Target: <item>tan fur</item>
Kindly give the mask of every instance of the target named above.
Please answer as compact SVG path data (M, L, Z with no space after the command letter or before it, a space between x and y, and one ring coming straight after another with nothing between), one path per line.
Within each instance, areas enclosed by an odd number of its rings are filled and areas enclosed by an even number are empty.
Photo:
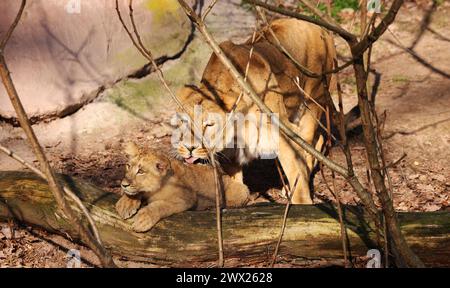
M128 219L134 215L132 229L137 232L144 232L149 230L161 219L193 208L202 209L213 206L215 202L215 182L212 167L201 165L193 165L189 167L185 164L177 160L169 158L153 150L139 149L134 143L128 143L125 150L129 160L127 164L126 175L122 182L124 194L116 204L116 209L121 218ZM244 184L234 181L227 175L222 175L226 207L240 207L245 205L249 198L249 190Z
M279 114L281 118L309 144L313 144L318 124L316 119L321 119L322 109L302 93L294 83L294 78L299 77L299 82L304 91L316 101L322 105L330 102L329 91L334 85L330 74L324 79L307 77L295 66L293 62L274 45L275 41L271 33L267 29L259 32L250 63L248 74L248 80L258 94L272 111ZM328 33L316 25L295 19L279 19L271 22L271 27L284 48L302 65L317 74L334 69L335 50L332 38ZM210 59L204 71L200 87L196 88L188 87L181 90L178 94L188 111L193 104L201 104L204 111L212 111L224 114L230 111L241 92L240 87L226 68L214 53ZM293 204L305 204L312 203L309 187L310 172L314 167L314 159L297 145L280 133L278 157L291 187L297 182L292 198ZM249 54L251 47L249 39L246 44L237 45L229 41L223 43L219 46L243 75L249 59ZM242 181L242 165L245 160L245 156L238 159L224 149L221 153L226 154L232 163L225 163L224 170L234 179ZM180 140L177 150L181 157L186 158L193 156L200 158L206 158L206 152L203 145L195 145L192 150L186 149L189 145ZM260 111L248 96L244 96L238 106L237 111L248 114L252 113L259 116ZM323 139L318 139L316 147L319 151L322 147ZM302 108L305 102L309 109ZM250 155L247 160L252 160Z

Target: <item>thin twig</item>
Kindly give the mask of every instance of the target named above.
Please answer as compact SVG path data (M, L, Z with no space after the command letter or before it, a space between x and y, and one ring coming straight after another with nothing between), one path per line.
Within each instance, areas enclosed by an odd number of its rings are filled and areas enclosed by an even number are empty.
M118 17L122 23L122 25L126 31L132 41L134 45L144 57L151 62L155 69L157 73L158 77L160 81L169 93L172 98L177 104L180 108L184 108L181 102L177 97L165 80L164 75L160 67L156 63L152 54L150 50L144 46L139 33L138 34L136 23L135 25L133 10L133 0L129 0L129 14L132 25L137 42L134 39L133 35L127 27L120 16ZM121 15L118 6L118 0L116 0L116 10L119 16ZM188 111L183 111L186 112Z
M276 162L277 170L279 175L282 182L282 184L286 192L286 196L288 201L286 204L284 212L281 226L279 235L270 264L270 267L273 268L276 262L277 257L279 252L279 250L285 230L289 211L291 204L292 204L291 199L292 195L291 191L295 191L298 181L298 176L297 176L294 184L292 190L289 186L285 181L281 169L279 161L277 157Z
M14 31L18 24L22 16L24 9L26 5L26 0L22 0L21 5L17 14L13 22L4 36L1 42L0 43L0 54L3 54L3 51L6 45Z
M348 249L347 236L346 226L344 222L340 196L338 191L336 187L336 176L334 172L335 171L331 171L332 175L332 179L333 189L329 186L327 182L322 168L321 173L325 183L327 187L330 192L335 198L337 204L338 216L340 224L340 229L342 245L345 267L349 267ZM331 135L331 120L330 111L327 105L326 119L327 125L327 140L326 145L329 151L329 158L332 158L332 153L331 146L332 148Z
M222 188L219 176L217 167L213 165L214 169L213 169L215 180L215 184L216 216L216 222L218 242L218 267L220 268L224 267L224 258L223 239L221 215L222 201L222 192L221 188ZM215 154L210 152L210 158L212 163L215 163Z
M217 142L213 145L216 146L217 144L222 138L226 128L227 128L234 116L234 114L244 94L242 91L233 105L229 114L222 129L220 134L217 138ZM257 25L255 25L255 26L251 41L251 47L249 51L249 57L246 66L244 76L244 80L247 81L248 73L251 61L251 59L253 55L254 48L254 44L256 40L257 29Z
M315 5L308 0L299 0L299 2L300 2L306 6L311 12L320 18L324 21L327 21L338 27L342 29L341 25L333 18L331 16L331 5L330 0L327 0L327 13L322 12L321 10L317 8L317 5Z
M367 0L360 0L360 31L361 29L360 34L362 37L363 38L367 25ZM373 14L376 15L376 13Z
M381 129L379 124L379 119L374 106L372 108L372 112L374 119L376 127L376 135L377 143L379 148L379 152L383 167L381 169L386 177L388 182L388 188L389 196L392 200L393 186L392 181L388 169L389 165L386 164L385 154L384 151L381 134ZM388 233L389 231L387 227L386 220L384 217L383 221L384 235L384 245L385 267L388 268L389 266L389 235ZM405 152L398 160L390 164L391 166L395 166L395 164L401 161L406 156Z
M244 2L250 3L264 8L271 11L287 16L295 18L315 24L323 27L331 31L336 33L346 40L352 42L356 42L357 40L356 36L342 28L339 27L329 22L324 20L318 19L305 15L298 13L282 8L269 4L263 2L258 0L244 0Z
M212 0L210 3L202 16L202 21L205 21L206 18L210 12L217 2L219 0Z
M376 41L381 37L392 22L394 21L397 14L404 1L405 0L394 0L387 14L383 18L379 24L373 29L373 31L360 40L357 44L352 47L352 54L355 56L361 55L363 53Z
M266 26L266 27L275 41L274 45L289 58L302 73L309 77L312 77L317 78L321 77L321 74L318 74L310 70L304 66L299 63L284 47L281 43L271 27L267 20L265 15L264 14L258 6L254 6L259 16L262 20Z
M312 97L301 87L300 82L298 77L297 76L295 80L294 78L294 83L300 91L302 94L304 96L310 100L316 105L325 113L327 113L327 109L326 109ZM316 122L326 133L327 131L327 129L318 118L314 116L313 118ZM305 100L303 103L308 110L309 112L310 110L310 109ZM337 141L336 137L332 134L329 136L335 141Z
M289 58L296 67L298 69L305 75L312 78L321 78L326 75L336 73L344 69L349 66L353 63L353 58L340 66L337 66L331 70L320 73L316 73L310 70L303 65L298 62L283 46L271 27L265 15L258 6L255 6L255 9L273 38L275 40L272 44L274 45ZM269 39L267 39L270 43Z
M385 163L383 167L376 169L379 170L384 170L394 167L405 158L407 157L407 154L405 153L403 153L402 156L401 156L396 160L386 165Z
M332 176L333 190L330 186L326 178L324 173L324 169L321 169L320 168L321 175L327 189L335 199L338 213L338 217L340 225L340 233L341 239L344 258L345 267L348 267L350 263L348 255L348 248L347 235L346 226L344 222L341 201L340 197L336 188L335 179L336 177L334 171L331 170ZM321 165L322 167L323 168L323 165Z

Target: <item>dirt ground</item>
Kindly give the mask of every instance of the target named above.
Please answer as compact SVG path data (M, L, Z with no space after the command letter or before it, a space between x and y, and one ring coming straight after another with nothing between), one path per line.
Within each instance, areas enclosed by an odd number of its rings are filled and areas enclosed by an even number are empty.
M450 5L446 2L438 7L431 19L430 29L424 31L411 54L398 46L409 47L417 37L421 21L428 7L418 7L409 1L401 10L396 22L374 47L373 69L380 74L381 80L376 97L376 102L380 118L384 120L383 137L387 163L393 163L405 154L404 158L389 170L393 191L394 204L397 211L435 211L449 208L450 196L450 68L450 17ZM108 102L98 101L90 104L72 116L33 126L53 166L57 171L88 180L106 190L118 193L125 160L122 154L122 144L129 139L147 145L167 149L170 145L170 128L168 124L174 109L167 106L158 113L150 113L131 119L125 126L101 111L117 111L117 119L128 117L127 112ZM97 259L86 249L75 245L63 237L49 234L41 230L12 223L0 223L0 267L65 267L67 249L80 248L86 256L85 267L97 266ZM28 160L36 162L20 129L0 123L0 142ZM276 180L263 183L255 177L255 171L261 171L259 163L248 167L245 180L253 191L264 192L279 202L285 202L280 198ZM351 135L351 146L357 173L362 179L366 179L365 155L362 141L357 131ZM345 95L345 105L347 110L357 103L351 69L346 69L340 75ZM333 200L326 186L320 171L314 178L314 199L316 203ZM336 177L336 186L344 203L358 203L358 199L348 184L343 179ZM0 154L0 170L21 170L22 166ZM331 155L335 161L344 164L345 160L338 148L331 148ZM269 180L276 172L273 163L266 163L272 169L265 169ZM331 183L331 172L324 168L325 179ZM120 262L124 266L142 266L143 264ZM344 50L342 46L338 44L338 50Z

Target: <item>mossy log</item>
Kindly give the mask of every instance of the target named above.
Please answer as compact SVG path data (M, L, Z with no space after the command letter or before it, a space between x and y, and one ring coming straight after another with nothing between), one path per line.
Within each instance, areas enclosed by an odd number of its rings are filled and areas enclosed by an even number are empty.
M216 227L214 211L190 211L175 215L161 221L148 233L135 233L130 230L130 222L121 220L115 211L114 204L119 199L117 195L103 191L88 183L65 176L60 175L59 180L72 188L84 203L96 222L103 242L112 251L113 255L132 260L175 266L181 266L191 263L205 262L217 259ZM70 235L74 239L78 239L76 231L58 210L46 183L33 174L25 172L0 172L0 218L5 219L12 217L20 222L41 227L51 232ZM280 255L304 259L342 259L342 246L340 236L340 227L335 209L328 205L301 205L291 207L284 237L280 250ZM237 209L225 209L223 213L223 229L225 258L269 259L279 234L284 209L284 205L264 205ZM402 230L412 248L428 266L450 266L450 212L441 211L421 213L398 213ZM376 237L366 217L358 207L345 207L344 212L352 256L364 256L367 250L376 246L375 241Z

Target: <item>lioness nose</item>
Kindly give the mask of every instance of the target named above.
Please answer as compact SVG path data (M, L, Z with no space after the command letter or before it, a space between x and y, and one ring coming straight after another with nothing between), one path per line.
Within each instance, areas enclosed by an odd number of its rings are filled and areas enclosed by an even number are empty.
M123 180L121 183L121 187L124 188L126 188L130 186L130 183L127 181Z
M185 145L187 144L184 145L186 149L190 152L192 152L196 147L192 145Z

